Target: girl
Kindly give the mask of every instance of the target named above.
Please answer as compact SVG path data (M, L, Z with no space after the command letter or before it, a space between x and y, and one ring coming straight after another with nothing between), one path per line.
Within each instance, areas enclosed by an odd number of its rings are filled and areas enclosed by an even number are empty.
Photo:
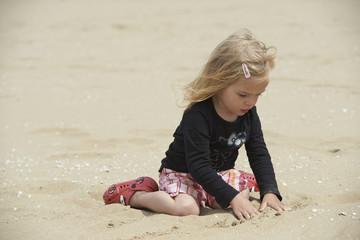
M181 216L193 214L199 215L200 207L225 208L231 207L239 219L248 218L261 212L268 206L278 211L289 210L281 202L282 197L279 192L270 156L264 141L260 122L255 105L261 93L265 91L270 79L269 74L275 63L276 48L272 47L266 47L264 43L257 40L249 30L244 29L233 34L218 45L212 53L199 76L184 88L184 95L189 104L184 112L182 120L174 134L174 140L170 145L165 157L161 163L159 178L160 192L155 181L148 177L143 177L130 181L113 185L104 193L104 200L106 204L118 202L136 208L146 208L155 212ZM251 174L244 173L234 168L239 148L245 145L250 165L256 178ZM249 190L260 190L261 205L258 211L249 200Z

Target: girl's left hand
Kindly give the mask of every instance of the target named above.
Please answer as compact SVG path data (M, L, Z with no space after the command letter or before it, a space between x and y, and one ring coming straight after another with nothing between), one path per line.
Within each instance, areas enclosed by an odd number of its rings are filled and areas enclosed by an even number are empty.
M259 212L263 212L268 205L270 207L277 211L286 211L293 210L289 207L286 207L286 206L282 204L276 195L272 193L269 193L264 195L262 202L259 209Z

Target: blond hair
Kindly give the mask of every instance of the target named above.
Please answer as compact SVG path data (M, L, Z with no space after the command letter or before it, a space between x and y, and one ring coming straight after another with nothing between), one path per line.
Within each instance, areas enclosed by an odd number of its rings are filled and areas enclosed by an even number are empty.
M223 41L214 49L199 75L195 80L188 84L183 88L184 98L188 103L186 110L188 109L197 102L203 101L215 95L216 93L229 86L240 78L245 75L241 64L245 63L251 75L260 79L263 77L267 77L271 69L275 67L276 48L272 46L267 48L263 42L257 40L249 29L241 29L231 35Z

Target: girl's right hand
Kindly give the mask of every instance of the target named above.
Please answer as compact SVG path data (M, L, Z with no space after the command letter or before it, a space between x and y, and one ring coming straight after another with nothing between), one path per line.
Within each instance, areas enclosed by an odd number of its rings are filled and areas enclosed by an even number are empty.
M235 215L241 220L245 218L245 219L249 219L252 217L250 216L259 215L260 213L251 203L247 197L240 193L236 195L230 203L230 207L231 206L233 210Z

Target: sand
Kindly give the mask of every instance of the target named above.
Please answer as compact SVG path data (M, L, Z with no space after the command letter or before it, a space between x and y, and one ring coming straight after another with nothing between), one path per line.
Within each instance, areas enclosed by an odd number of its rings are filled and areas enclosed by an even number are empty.
M360 62L359 1L344 0L246 1L185 1L45 0L0 0L0 239L217 239L360 239L360 179L359 175L360 153ZM279 213L269 209L260 216L247 221L238 221L231 211L203 209L200 216L175 217L118 205L104 206L102 194L110 184L143 176L150 176L158 180L157 170L181 117L183 109L176 106L182 99L176 88L194 79L214 47L232 32L243 27L251 29L259 39L278 48L278 60L270 85L257 104L267 144L271 154L284 204L292 207L294 211ZM235 167L246 171L250 170L243 148ZM251 200L254 205L259 207L259 195L253 192Z

